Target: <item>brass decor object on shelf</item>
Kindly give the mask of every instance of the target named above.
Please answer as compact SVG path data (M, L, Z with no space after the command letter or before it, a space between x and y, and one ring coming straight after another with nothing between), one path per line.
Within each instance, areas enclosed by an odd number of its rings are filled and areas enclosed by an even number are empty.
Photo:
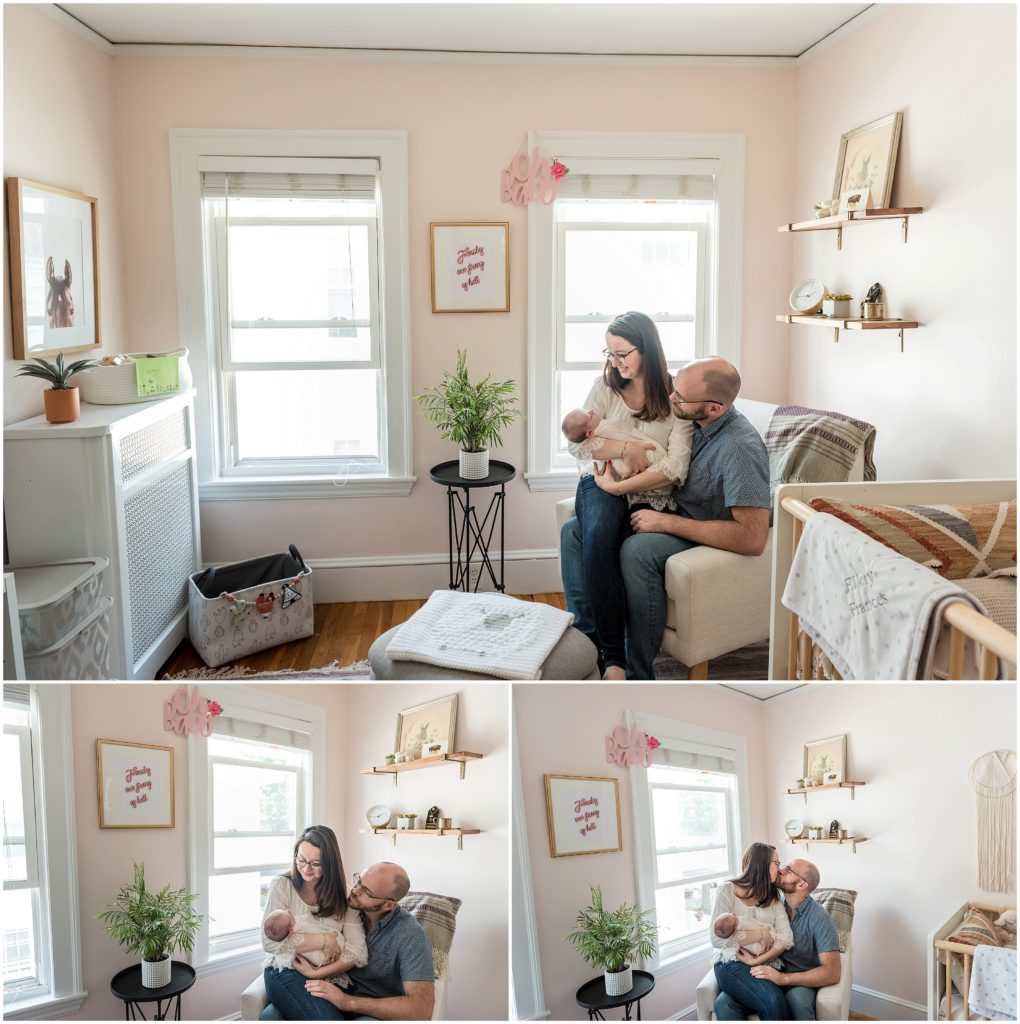
M370 768L360 770L359 774L366 775L392 775L395 787L401 772L434 767L446 762L459 763L460 767L460 780L465 778L466 763L471 760L481 759L483 754L463 751L461 752L448 753L426 758L419 758L398 763L378 765Z
M898 208L875 208L848 212L801 222L790 223L777 227L779 233L814 231L836 231L837 250L842 250L842 234L844 226L851 224L857 224L895 219L901 220L901 242L907 243L909 217L923 213L924 207L900 207Z

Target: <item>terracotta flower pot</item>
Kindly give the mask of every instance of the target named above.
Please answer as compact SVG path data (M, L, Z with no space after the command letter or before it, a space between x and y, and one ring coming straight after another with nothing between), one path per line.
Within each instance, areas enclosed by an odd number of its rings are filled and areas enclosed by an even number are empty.
M65 389L48 389L43 392L44 408L45 416L48 422L56 424L76 421L80 416L79 387L73 386Z

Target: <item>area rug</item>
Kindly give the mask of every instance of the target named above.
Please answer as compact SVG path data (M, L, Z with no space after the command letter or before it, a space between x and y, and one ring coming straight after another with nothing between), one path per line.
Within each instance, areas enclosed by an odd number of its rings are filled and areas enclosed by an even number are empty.
M341 667L335 662L323 667L301 671L285 670L262 673L240 667L228 667L217 669L203 668L181 672L166 678L177 680L287 680L294 681L330 679L370 680L369 661L360 661ZM725 681L752 680L766 680L768 676L768 640L727 654L709 664L708 680ZM654 664L656 680L684 680L688 678L688 668L666 654L659 654Z

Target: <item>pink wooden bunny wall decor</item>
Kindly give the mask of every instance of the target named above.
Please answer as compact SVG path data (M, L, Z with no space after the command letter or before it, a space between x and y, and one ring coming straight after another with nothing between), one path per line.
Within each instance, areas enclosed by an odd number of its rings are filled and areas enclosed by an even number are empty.
M556 200L560 179L570 171L563 163L557 160L549 161L539 156L539 151L536 147L530 160L522 149L501 172L501 201L520 206L524 206L533 201L540 201L546 205L550 205Z
M647 768L651 766L655 750L659 745L659 741L654 737L641 732L632 724L629 728L623 724L618 724L612 733L605 738L607 762L623 766L638 765Z
M193 687L190 695L186 686L180 686L175 691L171 699L163 702L163 718L165 731L172 731L179 735L188 735L194 732L206 738L211 735L214 729L216 717L222 713L223 709L216 701L210 701L199 695L197 687Z

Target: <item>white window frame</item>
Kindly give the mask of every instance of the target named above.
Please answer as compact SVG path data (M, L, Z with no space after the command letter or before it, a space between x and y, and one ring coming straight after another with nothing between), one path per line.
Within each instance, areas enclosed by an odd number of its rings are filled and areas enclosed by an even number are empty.
M730 828L734 830L730 869L734 876L738 874L741 854L751 833L747 745L745 737L628 709L625 713L625 723L671 744L702 752L723 754L734 761L737 784L737 806L731 808ZM646 768L629 767L633 810L635 884L640 907L656 910L657 865L652 823L651 788ZM668 974L704 957L710 947L706 933L670 944L669 956L663 958L660 948L646 965L657 975Z
M35 830L39 888L38 910L43 967L50 981L45 990L32 995L20 993L16 999L4 1004L3 1017L9 1020L46 1020L79 1012L87 994L84 989L78 913L78 887L76 841L74 759L71 726L70 685L49 683L32 687L29 706Z
M241 941L240 945L220 944L215 956L210 955L208 920L208 879L214 872L211 857L213 835L211 790L213 757L209 753L207 740L192 733L188 739L189 785L189 886L200 896L195 904L196 911L205 916L195 942L191 960L199 977L244 964L259 963L264 957L260 942ZM310 745L310 778L300 799L295 825L297 833L325 817L325 711L320 707L290 698L231 684L211 684L205 687L204 696L230 708L231 717L308 733Z
M189 349L196 390L195 413L199 494L202 500L241 500L271 498L406 496L417 479L413 474L410 369L410 323L407 132L302 132L207 129L175 129L170 132L171 165L180 338ZM387 470L386 475L343 463L344 486L337 486L337 475L309 465L309 472L281 477L267 473L225 472L228 438L223 438L221 401L230 399L219 390L220 360L215 319L218 314L206 288L203 202L201 195L201 171L214 158L286 159L297 164L304 158L373 158L379 162L378 242L381 253L379 269L382 281L378 337L385 403L381 403L380 443Z
M745 142L743 134L628 133L532 131L528 136L527 151L562 160L575 173L614 166L618 173L652 174L670 167L676 173L697 173L698 161L711 165L716 178L716 219L705 307L706 333L700 343L739 368L741 348L742 249ZM554 206L535 201L528 206L528 409L528 466L525 477L532 492L574 490L578 475L576 466L557 465L550 441L556 407L555 383L560 329L557 323L557 240Z

